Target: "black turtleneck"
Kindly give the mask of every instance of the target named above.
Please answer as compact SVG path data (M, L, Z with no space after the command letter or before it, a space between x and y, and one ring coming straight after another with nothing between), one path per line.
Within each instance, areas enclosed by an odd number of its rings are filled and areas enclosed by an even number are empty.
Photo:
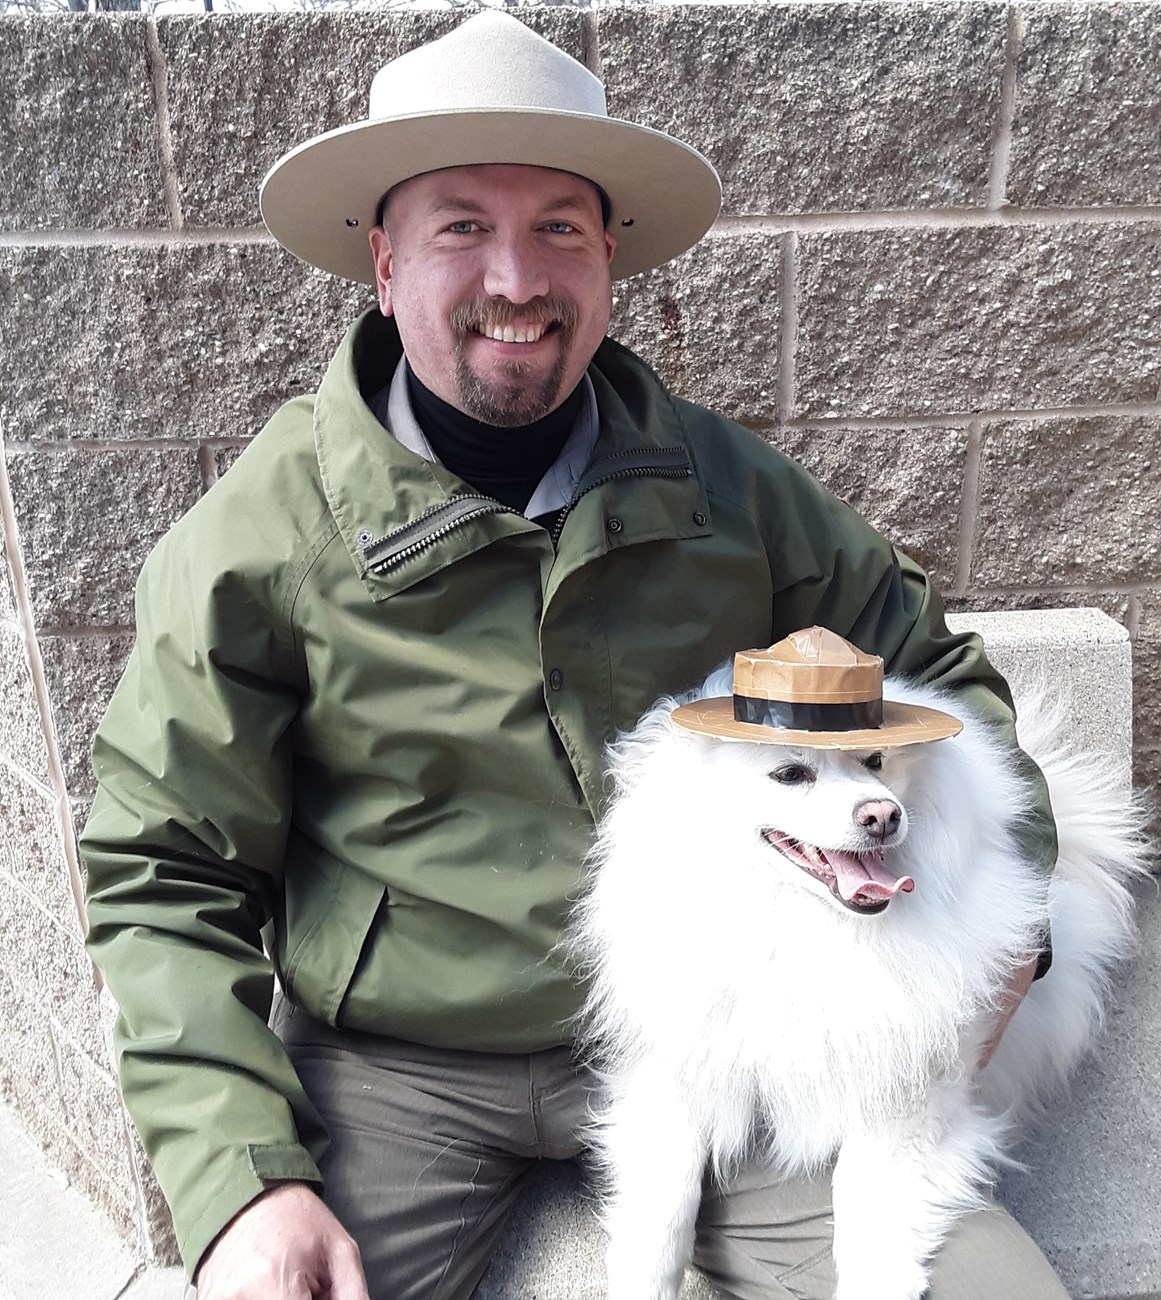
M442 464L480 492L522 512L547 470L555 462L577 419L583 399L582 386L578 385L567 399L546 416L528 425L508 428L494 426L479 421L443 401L423 385L408 366L406 377L410 402L417 422Z

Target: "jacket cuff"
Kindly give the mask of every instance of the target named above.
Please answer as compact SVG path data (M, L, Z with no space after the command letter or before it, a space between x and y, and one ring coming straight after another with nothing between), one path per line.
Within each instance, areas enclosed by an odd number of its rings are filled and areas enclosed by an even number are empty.
M234 1166L231 1175L203 1205L200 1214L188 1224L180 1223L178 1215L174 1216L178 1246L191 1284L203 1257L223 1230L253 1201L269 1188L283 1182L302 1182L312 1185L321 1193L323 1180L316 1164L304 1146L289 1144L251 1144L231 1160Z

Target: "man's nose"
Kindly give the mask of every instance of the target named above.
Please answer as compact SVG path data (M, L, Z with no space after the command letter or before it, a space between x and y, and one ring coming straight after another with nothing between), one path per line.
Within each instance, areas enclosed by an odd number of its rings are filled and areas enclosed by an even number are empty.
M517 305L548 294L549 280L543 258L531 242L525 239L509 238L493 240L488 250L488 258L484 273L484 290L489 297L502 297Z

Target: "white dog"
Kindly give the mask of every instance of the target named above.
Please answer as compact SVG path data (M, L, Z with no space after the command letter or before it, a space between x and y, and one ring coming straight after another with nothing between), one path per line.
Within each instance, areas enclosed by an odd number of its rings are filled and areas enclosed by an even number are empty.
M877 744L856 728L857 749L832 734L710 720L689 699L729 695L729 675L719 673L689 698L663 701L611 750L614 792L570 938L591 981L584 1030L606 1087L593 1142L608 1181L605 1212L609 1300L673 1300L687 1265L706 1167L725 1179L741 1158L763 1157L790 1173L832 1169L837 1300L918 1300L927 1286L929 1262L958 1216L979 1202L1014 1122L1043 1106L1094 1040L1113 968L1133 947L1132 905L1123 881L1143 869L1142 810L1101 770L1053 751L1036 717L1021 718L1021 741L1047 772L1060 836L1060 857L1051 884L1021 857L1014 834L1030 798L1008 752L950 696L888 681L889 716ZM985 1071L978 1068L1007 978L1037 951L1050 924L1054 956L1048 975L1034 983ZM963 725L957 738L915 744L916 705L945 737ZM824 662L841 639L815 629L797 636L798 651L822 635ZM794 736L796 744L740 743L746 740Z

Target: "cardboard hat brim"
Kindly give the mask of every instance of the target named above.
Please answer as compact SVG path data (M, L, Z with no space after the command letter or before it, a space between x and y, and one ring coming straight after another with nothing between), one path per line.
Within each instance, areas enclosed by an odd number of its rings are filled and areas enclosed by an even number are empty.
M950 714L923 706L884 701L882 726L848 731L814 731L794 730L737 721L733 716L733 697L715 697L695 701L677 708L670 714L675 724L686 730L723 740L825 749L854 750L881 750L937 741L957 735L963 728L962 721Z
M265 177L260 194L261 214L274 237L297 256L324 270L355 281L374 283L372 260L367 238L381 195L404 179L451 167L484 164L522 164L570 172L595 182L612 204L608 230L618 241L610 272L618 280L664 263L696 244L717 216L722 193L716 170L697 151L670 136L636 124L586 113L530 108L470 108L367 120L333 130L307 141L280 159Z

